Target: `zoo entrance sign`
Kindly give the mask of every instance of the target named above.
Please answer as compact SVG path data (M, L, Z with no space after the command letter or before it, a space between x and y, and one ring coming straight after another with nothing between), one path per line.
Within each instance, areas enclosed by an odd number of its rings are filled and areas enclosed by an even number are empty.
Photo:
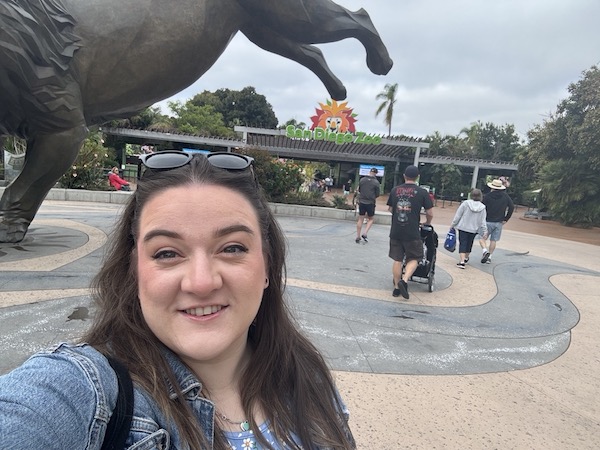
M286 137L294 139L308 139L334 142L338 144L350 143L363 144L371 144L376 145L381 143L381 136L371 135L364 132L356 131L355 126L357 114L353 113L353 109L348 107L346 102L339 103L335 100L327 100L326 104L319 103L321 108L316 108L316 115L311 117L312 125L309 129L298 128L293 125L286 126Z

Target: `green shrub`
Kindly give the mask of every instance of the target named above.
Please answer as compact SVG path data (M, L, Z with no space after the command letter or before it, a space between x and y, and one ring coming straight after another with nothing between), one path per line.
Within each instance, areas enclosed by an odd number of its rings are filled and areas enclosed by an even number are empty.
M333 207L339 209L348 210L352 210L355 208L351 205L347 204L347 197L335 194L334 193L332 200Z
M85 141L74 163L63 175L58 182L60 187L71 189L109 190L108 179L104 169L114 166L114 157L112 157L112 150L103 147L102 135L97 132L92 132Z
M521 204L530 208L537 208L538 206L537 195L538 197L539 193L535 193L531 191L525 191L527 192L523 192L521 196L521 200L520 204Z
M323 193L319 191L311 192L303 192L298 191L294 192L291 192L284 196L279 202L281 203L302 205L309 206L331 207L331 204L323 197Z
M246 149L241 152L254 158L255 162L255 170L257 178L264 190L269 201L276 202L286 202L285 199L290 193L297 192L304 181L304 176L302 173L302 167L293 160L281 160L270 155L267 151L254 148Z
M539 174L539 179L541 191L541 196L537 199L542 201L541 206L547 207L551 214L563 224L570 226L589 228L600 224L600 204L597 199L600 194L600 178L595 170L591 168L587 160L567 159L558 159L545 164Z

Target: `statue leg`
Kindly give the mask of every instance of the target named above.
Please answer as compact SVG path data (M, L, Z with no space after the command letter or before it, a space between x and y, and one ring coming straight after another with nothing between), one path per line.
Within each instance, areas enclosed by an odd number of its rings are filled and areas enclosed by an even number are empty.
M288 0L276 1L254 0L239 1L249 14L252 21L264 28L269 28L293 41L306 44L324 43L338 41L348 38L354 38L360 41L367 53L367 65L373 73L381 75L388 73L393 64L388 52L368 14L364 9L352 12L330 0Z
M315 46L298 43L280 35L269 29L252 26L246 26L240 31L251 41L263 49L297 62L311 70L323 83L333 100L342 100L346 98L346 89L343 84L333 73L328 66L326 61L321 51Z
M367 65L373 74L385 75L392 69L393 62L388 52L368 14L365 9L361 9L356 12L348 12L350 20L357 27L351 37L354 37L362 43L366 51L367 57Z
M87 128L82 125L75 128L55 133L38 133L31 137L28 142L23 169L19 175L5 190L0 202L0 242L19 242L24 238L29 226L46 195L56 182L74 161L87 134Z

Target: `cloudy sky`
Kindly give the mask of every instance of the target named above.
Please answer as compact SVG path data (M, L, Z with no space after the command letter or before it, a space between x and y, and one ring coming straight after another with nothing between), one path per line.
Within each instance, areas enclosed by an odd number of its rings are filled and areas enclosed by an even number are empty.
M348 105L358 114L356 128L369 133L388 134L382 113L376 119L375 112L380 102L374 99L387 83L398 83L399 87L391 133L422 137L435 132L454 135L474 121L491 122L497 125L513 124L522 136L556 109L557 104L568 96L567 86L580 79L583 71L600 64L600 0L340 0L335 2L353 11L363 7L368 11L394 62L392 70L385 76L372 75L365 63L365 51L359 42L353 39L318 45L325 55L331 69L346 86ZM220 88L238 90L251 85L271 103L280 124L292 118L308 124L319 103L324 103L329 96L319 79L307 69L297 63L264 51L238 33L217 62L199 81L170 99L185 101L203 90L213 91ZM167 112L166 100L158 104Z

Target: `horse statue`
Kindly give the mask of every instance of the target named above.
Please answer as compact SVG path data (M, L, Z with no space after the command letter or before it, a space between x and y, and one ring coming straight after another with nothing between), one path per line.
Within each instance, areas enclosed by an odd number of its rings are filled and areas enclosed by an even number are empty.
M392 61L366 10L352 12L328 0L0 0L0 135L14 135L26 140L27 146L22 172L6 189L0 201L0 242L20 242L48 191L74 161L88 132L88 126L100 124L112 119L128 117L157 102L173 95L195 82L212 66L239 30L259 47L299 63L317 75L333 99L342 100L347 96L344 85L329 69L321 51L312 44L332 42L348 38L357 38L365 48L368 68L375 74L387 74L392 66Z

